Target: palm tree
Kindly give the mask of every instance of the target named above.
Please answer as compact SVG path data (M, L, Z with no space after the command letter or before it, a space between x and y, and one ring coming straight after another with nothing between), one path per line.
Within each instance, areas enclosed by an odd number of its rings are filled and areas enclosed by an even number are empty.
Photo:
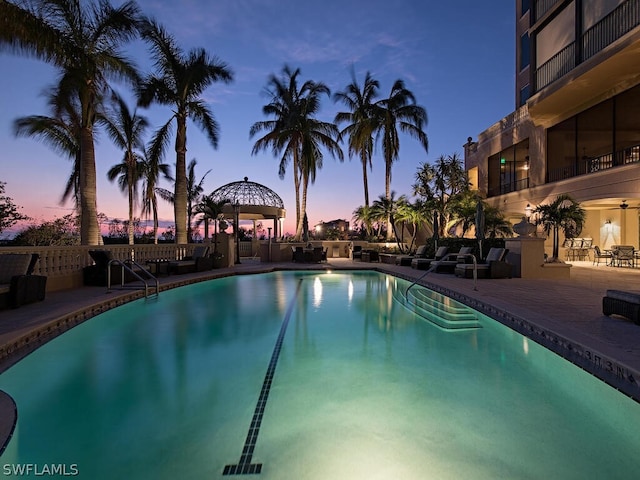
M338 130L334 124L320 121L314 118L320 107L320 96L324 94L329 95L330 91L326 85L308 80L298 89L299 68L293 71L285 64L281 78L271 75L268 82L267 93L272 101L263 107L264 115L276 117L272 120L255 122L250 129L250 138L263 131L268 132L256 141L252 150L252 155L270 148L275 155L280 155L279 176L284 179L287 163L292 162L296 203L296 216L297 228L295 238L299 241L303 228L303 219L306 208L307 189L309 182L314 183L317 170L321 168L323 159L322 146L342 161L344 155L337 142Z
M556 197L550 204L537 206L531 213L538 214L536 225L542 225L547 235L553 231L553 249L552 258L547 261L551 263L563 263L559 256L559 232L561 229L566 237L574 237L580 234L586 218L586 212L570 195L562 194Z
M141 106L148 106L153 102L169 106L173 109L173 113L166 124L161 127L154 136L150 154L155 157L166 148L172 131L172 123L175 118L177 132L175 140L176 163L174 200L174 210L176 226L176 243L186 243L188 239L188 198L186 164L187 136L187 119L191 119L206 135L213 148L217 148L219 133L219 129L212 112L200 95L213 83L219 81L227 83L232 80L232 74L225 64L212 57L202 48L193 49L186 54L177 46L174 38L167 33L163 27L148 19L143 22L141 28L142 35L151 44L151 54L158 70L157 75L151 75L140 85L139 98Z
M398 202L395 198L395 192L391 191L389 196L380 195L377 200L374 200L371 208L372 218L381 223L385 223L388 231L390 228L393 234L398 237L395 226L395 215L397 214ZM387 230L386 235L386 238L390 240L391 236Z
M427 114L425 108L416 104L415 98L412 92L406 88L402 80L396 80L392 87L389 97L378 101L375 104L378 121L376 140L380 140L385 162L385 196L390 200L391 188L391 171L393 162L399 158L400 144L398 131L405 133L418 140L427 153L428 149L428 141L427 136L423 129L427 122ZM387 239L391 239L391 228L387 228Z
M221 216L223 212L224 206L231 201L227 199L223 199L219 201L214 200L211 195L206 195L201 198L200 202L195 208L195 212L203 215L202 221L204 222L204 238L208 239L208 221L213 219L214 225L214 253L217 253L218 249L217 242L218 224L218 220Z
M81 114L80 123L80 142L79 197L81 217L80 235L82 244L88 245L97 244L100 238L96 210L96 177L94 139L94 125L103 98L108 88L107 79L137 79L135 67L121 55L119 47L137 35L138 6L130 0L115 8L105 0L97 3L74 0L37 0L30 6L21 8L6 1L0 2L0 47L37 57L53 64L60 69L58 88L64 97L77 99Z
M199 181L196 181L195 168L197 164L197 161L194 157L189 163L187 170L187 221L189 236L189 240L191 240L191 234L192 220L195 212L194 207L199 202L200 197L204 190L203 183L206 177L211 171L211 169L206 172L200 179ZM157 188L156 193L164 200L175 205L175 193L162 188Z
M377 120L373 106L373 101L378 96L379 82L373 79L368 71L361 89L352 71L352 81L345 90L334 94L334 101L341 101L350 111L337 113L334 120L336 124L348 122L344 129L340 131L339 138L340 141L344 136L348 137L348 153L350 158L354 155L359 156L362 166L363 181L365 202L365 207L369 207L368 175L366 170L371 167L371 160L373 153L374 141L373 134L377 127Z
M132 113L126 103L120 96L114 94L112 98L115 105L110 114L103 116L100 121L104 126L108 135L116 146L123 151L122 162L112 167L107 174L108 179L113 182L117 178L122 192L126 191L128 198L128 238L130 246L134 244L134 210L137 194L137 185L142 176L144 169L144 156L139 152L144 152L144 143L143 136L148 125L147 118L138 115L135 108Z
M456 220L453 210L457 201L460 201L460 195L466 195L469 190L469 185L462 161L456 153L446 156L442 155L436 160L434 165L424 163L420 164L416 173L416 182L413 186L413 193L423 198L430 209L435 210L438 216L439 237L443 237ZM475 212L476 197L474 197L473 210Z
M421 225L427 223L427 217L433 215L427 215L427 211L423 202L417 201L412 204L404 194L398 199L395 217L395 221L401 223L402 227L400 238L397 238L398 246L401 252L406 253L413 251L418 231ZM404 240L404 231L408 231L411 237L410 242L408 244Z
M80 214L80 200L79 181L81 157L80 152L80 135L81 115L77 98L60 98L54 89L50 89L47 93L47 102L52 111L52 116L33 115L19 118L14 121L14 134L18 137L35 137L45 142L55 151L73 161L72 169L61 198L61 204L65 203L69 198L73 197L75 210Z
M158 233L158 219L157 194L156 190L161 174L166 180L173 181L170 171L169 165L163 163L161 158L151 156L145 148L143 155L143 166L141 176L144 182L143 189L142 207L141 214L144 215L152 214L153 220L153 232L154 244L157 244L158 240L157 231Z
M362 227L364 226L367 236L371 235L373 221L371 207L364 205L365 206L360 206L353 211L352 217L355 222L360 222Z

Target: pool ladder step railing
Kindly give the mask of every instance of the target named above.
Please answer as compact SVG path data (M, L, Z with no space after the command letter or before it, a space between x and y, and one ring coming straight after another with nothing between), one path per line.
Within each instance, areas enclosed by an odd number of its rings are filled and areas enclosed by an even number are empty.
M138 288L139 286L133 285L130 287L125 287L125 273L129 273L131 275L137 280L141 282L144 290L145 298L148 298L151 290L155 290L150 294L153 295L158 296L160 291L158 279L147 269L133 260L128 260L122 261L117 259L113 259L109 261L107 268L107 292L111 292L111 265L121 266L120 288ZM153 282L150 287L149 282Z

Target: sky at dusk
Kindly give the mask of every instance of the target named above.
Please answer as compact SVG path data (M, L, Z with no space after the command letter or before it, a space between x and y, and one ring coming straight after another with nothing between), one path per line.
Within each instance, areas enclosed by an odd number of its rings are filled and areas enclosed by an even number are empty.
M281 196L287 210L285 232L295 232L295 205L292 172L288 170L283 181L278 176L279 158L274 158L270 151L251 156L254 139L248 138L251 124L266 119L261 108L269 101L264 92L270 73L279 75L284 64L301 69L300 84L307 80L322 81L334 92L343 90L350 81L352 68L360 85L368 70L380 83L380 96L387 97L395 79L402 79L428 113L429 150L426 154L414 138L400 136L400 158L393 166L392 189L398 195L410 193L418 165L455 152L463 157L463 144L514 110L515 16L513 1L481 2L474 0L453 0L445 2L433 0L365 0L306 2L290 0L139 0L140 11L162 23L184 51L201 46L229 66L235 78L231 84L214 84L203 94L220 126L219 148L215 151L195 124L188 123L187 161L197 159L196 175L198 179L211 169L204 182L205 193L246 176L251 180L266 185ZM72 213L72 202L61 206L60 199L73 164L33 138L15 138L12 124L17 117L49 114L42 92L56 81L56 71L42 61L24 58L5 51L0 54L0 180L6 182L6 192L36 223ZM357 158L349 159L346 150L343 164L327 154L314 184L309 187L307 211L310 225L339 218L352 220L352 212L364 202L361 165ZM98 133L96 150L98 212L123 220L127 218L127 199L115 183L108 182L106 172L123 158L104 133ZM380 149L376 149L369 178L370 199L384 194L384 164ZM146 73L152 68L146 46L140 41L124 46L124 51ZM156 106L138 111L150 120L149 136L172 115L166 107ZM318 118L328 122L345 107L324 96ZM173 207L160 199L160 218L163 223L173 224ZM173 167L176 157L171 147L164 160ZM172 189L170 182L162 182L161 187Z

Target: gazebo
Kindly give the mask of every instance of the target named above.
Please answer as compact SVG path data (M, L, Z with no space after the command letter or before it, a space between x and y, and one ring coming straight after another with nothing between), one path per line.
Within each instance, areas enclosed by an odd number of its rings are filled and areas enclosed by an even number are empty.
M225 218L231 218L236 222L240 220L253 220L254 232L257 220L273 220L273 238L278 238L280 231L280 220L286 218L286 211L282 200L279 195L264 185L248 180L247 176L241 181L232 182L222 186L212 192L211 196L214 201L219 202L225 200L230 202L223 207L223 214Z

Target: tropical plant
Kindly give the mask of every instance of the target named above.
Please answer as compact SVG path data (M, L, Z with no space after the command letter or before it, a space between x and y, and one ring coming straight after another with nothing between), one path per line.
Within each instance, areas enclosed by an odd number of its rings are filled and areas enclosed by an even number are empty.
M73 161L73 167L61 199L62 205L72 196L78 215L80 211L80 193L79 184L81 159L80 150L81 114L78 99L74 97L61 97L58 91L52 88L47 91L47 102L52 112L52 116L34 115L16 119L13 125L15 137L34 137L46 143L55 151Z
M403 253L408 253L413 251L418 233L421 226L427 223L432 216L426 207L425 203L418 200L414 203L410 202L406 196L402 196L398 199L395 217L395 222L400 223L400 236L396 238L399 250ZM410 237L409 242L406 242L404 236L405 232L409 233Z
M484 233L487 238L509 237L513 235L512 225L498 208L491 206L484 201L475 191L468 190L458 193L449 203L448 209L451 213L452 219L461 230L464 237L475 225L477 206L478 202L482 202L485 220L484 224L485 226Z
M112 182L117 179L122 192L127 192L128 202L128 238L130 246L134 244L134 215L139 181L142 177L144 170L144 141L143 136L148 125L147 118L138 115L136 109L131 111L124 100L120 96L113 94L114 108L108 113L101 117L101 122L104 126L108 135L116 146L123 151L123 157L121 163L115 165L110 168L107 174L108 179Z
M323 156L323 148L342 161L343 154L337 141L338 129L333 123L319 121L315 118L320 106L320 95L330 95L330 90L322 83L309 80L298 88L299 69L292 71L286 64L283 68L281 79L271 74L266 91L271 101L263 107L263 113L267 116L274 116L273 120L260 121L253 124L250 130L250 138L261 132L267 133L255 142L252 151L254 155L263 150L271 149L274 154L280 156L279 172L280 178L284 178L287 164L292 162L296 202L296 218L297 226L295 239L300 240L303 230L303 218L306 211L307 190L309 182L314 183L317 170L322 168Z
M574 237L580 234L586 218L586 211L570 195L564 194L560 194L549 204L536 206L532 213L537 214L536 225L542 225L544 230L547 235L552 234L553 247L552 256L548 261L550 263L563 263L559 256L559 232L561 229L565 237L570 238Z
M462 161L456 153L447 156L441 155L433 165L426 163L420 163L415 176L416 181L413 187L413 193L423 199L427 203L427 208L436 212L438 217L438 236L442 238L457 221L453 209L460 196L464 196L469 189L469 185ZM475 202L472 207L475 209Z
M201 177L199 181L196 180L195 168L197 164L197 160L194 157L189 163L187 169L187 224L189 228L189 235L191 235L192 229L192 223L193 217L196 212L194 210L204 190L203 183L206 177L211 172L211 168ZM175 193L162 188L157 188L156 191L161 198L170 203L175 204Z
M222 217L224 206L231 201L227 199L223 199L219 201L214 200L211 195L204 195L195 208L195 212L203 215L202 219L201 219L204 224L204 238L208 240L208 222L213 219L214 227L214 253L217 253L218 247L217 243L218 225L218 220Z
M7 229L14 225L18 222L23 220L27 220L30 218L18 212L20 207L16 206L12 198L5 195L5 189L6 183L1 181L0 182L0 234Z
M348 154L350 158L355 155L359 156L362 166L363 183L364 191L365 207L369 207L368 175L367 169L373 167L371 162L374 146L374 140L373 135L378 125L378 120L375 115L374 100L378 96L379 82L373 79L369 71L366 74L362 89L355 78L355 72L352 72L352 81L345 90L334 94L334 101L342 102L349 110L345 112L338 112L334 120L336 124L349 123L340 131L338 139L340 141L346 136L348 140Z
M178 47L173 37L168 34L164 28L150 18L141 23L141 31L144 39L148 41L151 47L151 54L158 72L148 76L141 85L138 92L140 104L145 107L154 102L171 107L173 113L167 122L155 133L150 151L151 157L161 157L160 152L166 150L172 130L172 124L175 119L176 126L175 148L176 156L174 203L174 211L176 226L176 243L187 243L190 229L188 213L188 194L186 164L187 138L187 119L191 119L206 135L213 148L217 148L219 133L218 125L210 108L201 97L206 88L215 82L220 81L227 83L232 80L232 74L227 65L207 53L205 49L200 48L190 50L187 55Z
M372 217L371 207L364 205L365 206L360 206L353 211L352 216L353 220L360 223L362 228L364 228L367 236L371 236L374 221Z
M94 125L104 96L108 88L108 79L137 79L136 69L119 51L120 46L137 35L138 8L135 2L127 1L115 9L107 0L102 0L97 3L77 0L36 0L23 8L5 1L0 2L0 48L12 50L39 58L55 65L60 71L58 90L61 97L77 99L80 110L80 164L78 181L81 218L80 232L81 244L96 245L100 239L96 207L96 177L94 139Z
M162 158L151 156L145 148L143 153L142 168L141 176L143 180L143 188L142 207L141 214L144 215L152 214L153 220L153 236L154 244L158 244L158 216L157 193L156 189L161 176L170 181L173 181L170 171L169 165L163 163Z
M416 104L415 98L412 92L406 88L403 80L395 80L388 98L378 100L375 104L377 120L376 140L381 142L385 166L385 195L390 201L391 189L391 182L392 164L399 158L400 144L398 131L405 133L418 140L426 152L428 151L428 138L424 131L427 121L427 114L425 108ZM391 228L387 228L387 239L391 239ZM389 217L386 222L391 222Z

